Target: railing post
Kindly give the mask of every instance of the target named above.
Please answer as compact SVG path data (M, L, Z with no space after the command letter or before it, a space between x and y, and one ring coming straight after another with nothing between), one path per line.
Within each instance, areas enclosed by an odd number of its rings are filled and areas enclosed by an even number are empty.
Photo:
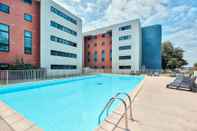
M9 84L8 79L9 81L8 71L7 69L6 72L6 84Z
M36 82L36 70L33 70L34 79Z

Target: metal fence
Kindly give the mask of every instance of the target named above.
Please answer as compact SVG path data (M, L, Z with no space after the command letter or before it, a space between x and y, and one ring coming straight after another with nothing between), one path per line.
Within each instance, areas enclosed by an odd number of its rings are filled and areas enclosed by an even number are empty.
M55 79L71 77L76 76L87 75L91 74L95 74L95 70L89 69L83 69L82 72L72 72L52 71L44 69L35 69L33 70L0 70L0 84L7 84L18 83L30 81L37 81L42 80Z
M75 76L85 75L94 74L105 73L122 74L136 75L145 74L152 74L153 72L157 72L162 73L166 71L160 70L142 70L138 71L122 72L112 72L112 70L110 69L96 69L88 68L84 68L83 67L82 72L70 72L64 71L66 72L58 71L51 71L44 69L25 70L0 70L0 84L7 84L24 82L29 81L35 81L49 79L54 79L70 77Z
M46 78L46 70L44 69L37 69L35 70L0 70L0 83L3 84L16 83L14 82L26 81L41 80Z

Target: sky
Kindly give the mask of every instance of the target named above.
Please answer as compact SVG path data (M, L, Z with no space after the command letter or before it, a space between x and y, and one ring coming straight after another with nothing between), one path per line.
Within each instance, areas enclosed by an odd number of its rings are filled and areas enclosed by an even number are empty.
M188 62L189 66L193 66L193 64L197 62L197 0L54 0L59 3L74 14L80 17L83 21L83 32L86 31L92 30L96 28L102 27L117 23L135 19L140 19L142 26L146 26L156 24L162 24L162 41L166 41L168 40L172 42L175 47L180 47L185 50L184 57Z

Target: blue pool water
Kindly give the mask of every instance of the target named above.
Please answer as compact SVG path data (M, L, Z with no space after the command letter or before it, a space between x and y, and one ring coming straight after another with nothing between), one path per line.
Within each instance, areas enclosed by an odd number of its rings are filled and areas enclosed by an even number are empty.
M47 131L91 131L97 127L98 117L99 114L109 99L118 92L130 92L139 84L143 77L128 76L106 75L97 75L93 76L89 76L79 77L70 78L62 80L54 80L31 83L20 84L9 86L6 88L0 89L0 99L6 103L27 118L32 121L40 127Z

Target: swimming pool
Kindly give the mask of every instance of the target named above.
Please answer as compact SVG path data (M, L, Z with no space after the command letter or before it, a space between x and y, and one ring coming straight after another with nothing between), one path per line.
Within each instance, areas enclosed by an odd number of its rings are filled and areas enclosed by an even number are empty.
M53 80L31 83L20 84L8 86L7 88L0 89L0 99L14 109L46 131L91 131L97 127L97 119L99 114L109 99L118 92L129 92L133 90L144 78L141 76L130 76L108 75L95 75L93 76L87 76L70 78L59 80Z

